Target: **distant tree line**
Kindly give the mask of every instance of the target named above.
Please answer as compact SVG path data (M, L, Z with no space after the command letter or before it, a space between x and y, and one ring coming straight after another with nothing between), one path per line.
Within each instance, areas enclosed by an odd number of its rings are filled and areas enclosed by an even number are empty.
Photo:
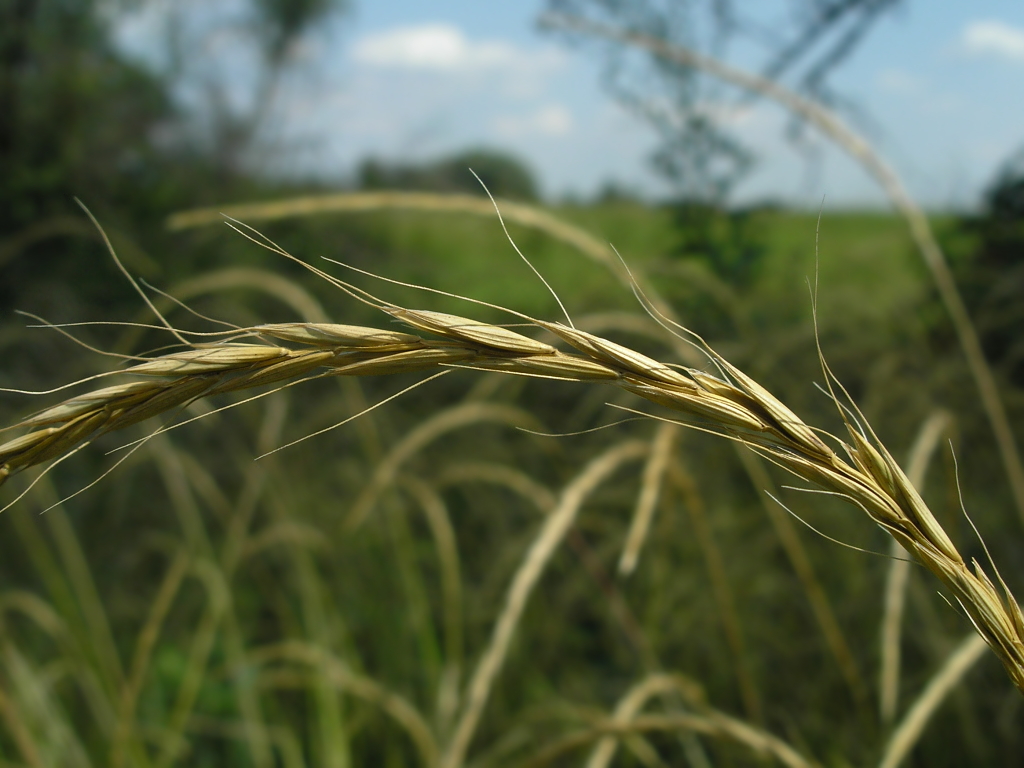
M532 173L524 163L509 154L495 150L477 149L462 152L436 160L419 163L389 161L370 157L360 164L356 178L358 187L362 189L398 189L485 195L485 186L494 196L524 201L536 201L539 196L536 182Z

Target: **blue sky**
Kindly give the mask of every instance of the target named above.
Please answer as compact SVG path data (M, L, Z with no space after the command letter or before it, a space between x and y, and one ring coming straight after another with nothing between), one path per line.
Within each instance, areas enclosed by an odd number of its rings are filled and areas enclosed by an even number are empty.
M591 49L566 47L536 30L535 20L544 3L404 0L355 0L353 12L313 34L275 103L275 126L289 168L343 178L366 155L405 160L427 159L473 145L512 150L532 167L548 196L589 195L610 179L654 197L668 192L647 161L658 139L646 122L618 105L600 85L601 62ZM880 151L896 168L915 197L929 207L971 206L1004 159L1024 144L1024 3L990 0L960 3L907 0L902 9L883 18L832 81L869 118L863 125ZM872 181L824 140L810 139L818 162L811 163L784 138L786 115L768 104L757 104L729 117L734 130L757 152L758 166L736 191L739 201L772 198L815 207L823 196L832 206L885 205ZM153 13L123 27L121 37L126 48L145 51L155 29ZM239 90L245 90L245 69L223 44L222 59L235 62Z

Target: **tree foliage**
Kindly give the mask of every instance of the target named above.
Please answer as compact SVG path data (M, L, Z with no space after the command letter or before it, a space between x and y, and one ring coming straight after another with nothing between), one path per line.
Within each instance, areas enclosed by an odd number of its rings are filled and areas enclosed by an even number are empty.
M970 257L962 262L959 277L969 301L987 354L1002 370L1005 377L1018 387L1024 387L1024 304L1020 301L1024 293L1024 150L1007 160L986 193L982 213L965 219L960 230L975 243Z
M534 202L538 197L537 185L531 171L518 159L506 153L484 149L461 152L429 163L393 163L370 158L361 163L357 176L357 184L364 189L400 189L485 195L485 186L494 196Z
M727 60L755 61L762 76L791 83L796 90L822 102L850 107L830 85L830 77L853 53L879 18L901 4L901 0L788 0L781 9L775 4L739 3L728 0L548 0L549 11L589 19L626 32L637 33ZM731 91L690 68L658 58L638 55L617 44L604 44L605 79L613 94L655 125L663 141L654 158L656 168L677 186L684 196L719 202L752 167L755 157L727 126L729 116L752 100L748 94Z
M257 34L262 64L253 111L218 112L215 94L207 102L182 99L181 79L190 73L175 61L197 59L194 40L152 40L153 45L177 46L165 63L158 55L140 62L114 43L116 27L125 15L145 11L146 0L116 3L99 0L16 0L0 3L0 207L0 266L6 273L0 284L0 309L24 306L27 286L75 282L80 292L102 291L103 274L90 267L83 254L97 238L73 202L79 196L116 234L137 228L137 241L123 253L141 273L152 274L157 264L143 254L168 210L257 194L275 184L246 168L243 161L258 152L256 130L272 107L274 87L297 41L316 23L347 6L340 0L310 0L294 3L253 0L243 8ZM175 265L186 271L196 254L189 254ZM48 298L61 295L60 288L40 289Z
M279 62L286 58L289 47L312 26L332 13L339 12L347 8L349 4L348 0L251 0L257 17L267 57L272 62Z
M110 199L139 179L158 158L156 144L161 131L177 117L165 83L136 64L128 61L113 48L94 0L69 1L17 0L0 5L0 168L0 230L9 231L37 222L43 217L65 209L67 200L75 193ZM132 195L125 195L121 202L130 203Z

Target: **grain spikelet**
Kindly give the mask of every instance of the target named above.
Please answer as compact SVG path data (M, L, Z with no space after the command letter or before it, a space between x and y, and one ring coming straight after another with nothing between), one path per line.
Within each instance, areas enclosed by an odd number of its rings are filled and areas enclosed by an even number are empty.
M360 376L436 370L454 366L589 382L606 382L681 414L683 420L743 442L790 472L855 504L948 586L1018 687L1024 692L1024 615L1004 584L999 589L976 562L968 566L907 477L869 429L870 438L850 427L849 463L843 460L804 422L766 390L711 350L707 352L731 382L689 369L681 371L607 339L557 323L533 320L535 326L553 333L576 350L574 355L502 327L453 315L383 305L384 312L440 339L356 326L304 323L255 326L237 331L240 335L288 342L300 348L288 349L269 343L221 343L173 353L125 369L124 374L145 377L144 381L111 386L66 400L14 425L27 433L0 445L0 483L17 471L63 456L102 433L118 430L204 396L300 378L318 370L331 375Z

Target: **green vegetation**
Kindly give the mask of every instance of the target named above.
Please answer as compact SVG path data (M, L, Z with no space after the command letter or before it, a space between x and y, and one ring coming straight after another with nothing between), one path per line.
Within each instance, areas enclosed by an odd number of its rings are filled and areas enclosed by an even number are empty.
M506 199L536 201L538 197L535 181L530 171L514 157L491 150L473 150L424 164L407 164L383 162L372 158L361 162L357 175L359 187L370 190L385 189L418 190L485 195L481 182L492 194Z
M255 457L340 422L417 382L423 375L318 379L221 412L249 394L226 393L106 436L60 464L0 515L0 765L397 766L435 764L472 712L470 686L525 557L556 513L572 521L528 597L467 748L467 766L605 764L621 732L614 765L876 765L918 696L959 648L969 670L937 709L904 765L1015 765L1024 751L1024 702L994 657L971 646L971 624L931 574L914 566L900 589L887 535L842 500L780 489L793 478L716 437L640 419L574 435L631 416L606 404L666 412L614 387L457 370L330 431L259 459ZM46 389L120 366L11 310L33 311L52 322L155 322L69 196L77 193L97 214L130 272L189 305L201 318L153 291L149 295L178 329L223 330L208 317L242 326L308 320L408 330L222 224L170 232L164 220L179 209L325 192L313 185L268 181L184 139L168 147L153 138L162 127L188 124L160 78L119 59L93 16L68 3L40 5L17 22L34 31L35 66L0 68L0 104L13 105L0 146L6 173L0 179L0 388ZM901 221L882 213L745 210L609 201L553 207L551 214L614 246L680 319L812 424L840 435L843 421L823 392L811 307L817 255L817 336L826 359L965 556L989 563L960 507L960 496L1011 590L1024 593L1020 527L987 425L947 320ZM514 324L500 311L374 279L319 260L323 255L387 277L487 301L546 320L563 320L556 302L514 251L494 217L389 207L361 213L322 214L253 223L292 253L397 304ZM1000 287L1019 284L1019 208L1012 173L993 193L984 217L935 219L997 371L1017 435L1024 423L1017 303ZM692 365L692 351L648 318L616 272L539 227L508 221L510 235L555 289L578 326L664 361ZM173 340L164 330L92 324L65 330L94 347L122 354L157 355ZM0 427L112 380L56 394L0 396ZM881 636L893 593L906 598L896 646L903 652L892 689ZM0 485L0 507L14 501L39 472L31 468ZM463 191L418 172L380 185ZM826 536L881 555L847 549L801 526L765 494L769 491ZM168 423L199 416L193 423L151 438L132 454L121 448ZM27 52L2 22L4 62ZM59 38L75 67L47 57ZM271 56L282 40L262 27Z
M603 388L461 372L431 384L348 425L254 463L253 456L339 421L414 381L313 382L155 438L95 488L38 518L34 513L98 476L116 458L91 449L64 464L4 516L10 652L5 666L12 727L44 750L55 728L96 761L121 749L136 762L172 758L192 764L289 760L319 765L349 754L352 763L415 763L417 750L377 692L380 685L403 696L442 745L512 574L538 528L542 511L591 458L626 438L649 439L655 426L641 421L578 437L539 438L513 427L572 432L619 419L603 403L632 401ZM637 463L592 494L523 617L470 751L472 757L516 765L540 745L585 728L641 677L658 670L687 675L715 708L757 722L819 760L870 762L886 739L872 707L885 559L843 549L806 531L798 534L853 662L840 664L759 496L729 447L706 436L680 434L636 572L627 578L614 575L643 473ZM709 340L783 396L809 422L835 427L835 413L820 393L805 276L813 274L816 216L767 211L755 216L760 261L748 285L726 284L702 258L674 256L673 212L621 204L558 211L613 241L686 316L690 306L708 306ZM826 214L821 217L820 331L830 363L892 447L905 450L932 407L967 387L963 375L933 382L905 379L909 367L957 370L949 352L928 350L927 284L897 223L885 216ZM495 220L396 211L268 224L263 231L293 252L335 254L382 274L500 302L553 319L558 308L511 249ZM322 304L333 320L382 325L382 317L220 226L166 237L164 247L251 271L208 287L165 286L204 315L245 323L309 319ZM559 292L577 323L670 360L675 354L652 322L642 335L618 318L638 316L634 301L605 269L539 233L511 225L512 235ZM943 708L916 753L933 765L1018 749L1012 713L994 738L983 713L1015 706L997 666L986 660L971 677L970 704ZM904 701L930 676L968 625L938 597L924 575L912 574L904 642ZM1016 578L1004 514L989 512L1006 494L971 479L992 469L991 449L959 419L965 499L1011 585ZM42 371L19 369L19 386L60 381L109 366L51 332L8 327L15 349L30 349ZM885 539L839 503L787 493L786 504L831 536L879 552ZM927 499L945 524L964 538L947 460L930 472ZM359 282L399 303L476 315L460 302L359 277ZM128 340L120 329L84 328L75 332L106 348L150 349L166 343L166 333ZM715 738L700 741L713 760L747 764L749 750ZM93 250L98 301L117 278L97 245ZM656 733L646 738L670 761L696 746ZM299 291L282 305L273 281L284 274ZM44 693L61 701L29 714L20 708ZM344 520L375 498L364 524L352 531ZM5 399L8 423L37 405ZM175 325L209 328L180 310L171 311ZM51 685L43 672L55 662L72 665ZM876 279L880 304L855 300ZM989 735L984 748L968 739L973 732ZM667 712L693 707L670 697ZM126 689L138 701L124 714Z

